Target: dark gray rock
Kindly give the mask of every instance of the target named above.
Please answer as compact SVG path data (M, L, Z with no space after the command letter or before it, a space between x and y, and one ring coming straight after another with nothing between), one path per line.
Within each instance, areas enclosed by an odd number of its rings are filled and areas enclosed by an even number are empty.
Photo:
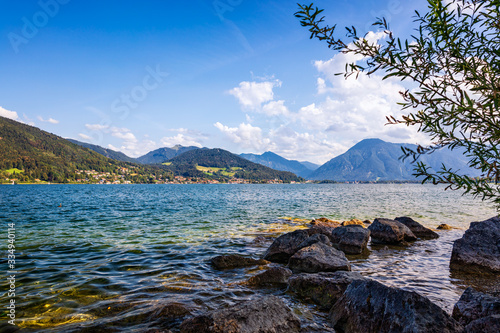
M452 317L460 323L465 326L476 320L493 315L500 315L500 298L491 296L477 291L469 287L464 292L459 300L454 307Z
M435 232L423 226L423 225L409 217L396 217L395 220L405 225L412 231L414 235L422 239L434 239L439 238L439 235Z
M468 333L496 333L500 332L500 315L493 315L485 317L476 320L472 322L465 327L465 331Z
M318 232L318 234L314 234L308 238L298 246L298 249L303 249L301 248L307 247L313 244L320 242L329 246L333 246L332 245L330 241L330 238L323 234L319 234Z
M283 267L274 267L252 277L248 280L248 284L258 286L284 284L286 285L288 282L288 278L292 275L292 271L290 269Z
M367 245L370 235L370 230L364 228L358 225L349 225L345 226L339 227L332 231L332 245L336 248L342 251L347 254L360 254L367 249Z
M289 286L301 299L310 300L318 305L324 310L329 310L333 305L342 295L350 283L355 280L367 279L357 272L338 271L331 273L314 273L316 274L304 273L293 275L289 280Z
M337 332L361 332L366 333L405 332L440 333L463 332L463 327L438 306L425 297L413 292L386 286L374 280L356 280L351 283L341 297L333 306L330 312L330 321Z
M287 263L291 256L297 252L300 244L306 240L309 236L308 231L304 230L296 230L296 231L284 234L277 238L266 251L264 255L264 259L273 262L283 263Z
M296 272L305 272L309 273L324 272L332 272L340 270L345 270L350 271L350 265L344 253L334 248L322 243L316 243L308 247L303 248L296 252L289 260L289 268Z
M481 222L472 222L469 229L465 233L462 238L455 241L453 247L450 263L450 268L454 270L477 273L500 273L500 217L494 217Z
M285 304L279 297L272 296L245 302L244 302L226 309L213 311L206 314L185 320L180 327L180 333L202 333L206 332L215 333L290 333L300 332L300 321Z
M310 227L307 231L308 231L309 235L320 234L322 234L326 236L331 240L332 231L341 225L339 223L338 226L335 227L322 225L314 225Z
M223 269L243 267L259 265L265 265L270 263L265 260L260 259L256 259L244 257L240 255L221 255L223 256L218 256L211 259L211 262L214 267L218 269Z
M376 243L389 244L398 244L404 241L413 241L417 239L417 238L411 231L408 227L401 223L397 221L389 219L381 218L377 218L368 228L371 232L372 242Z

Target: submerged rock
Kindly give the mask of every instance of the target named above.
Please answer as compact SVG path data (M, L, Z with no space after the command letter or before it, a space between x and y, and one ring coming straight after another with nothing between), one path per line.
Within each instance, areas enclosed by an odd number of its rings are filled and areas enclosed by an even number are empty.
M293 275L289 280L289 286L301 299L309 299L320 306L323 310L329 310L333 305L342 295L350 283L355 280L367 279L357 272L338 271L331 273L314 273L316 274L304 273Z
M472 222L469 229L465 232L462 238L455 241L453 247L450 263L450 268L455 270L468 272L483 273L500 273L500 217L494 217L481 222Z
M349 225L337 228L332 231L332 243L334 247L342 251L347 254L360 254L367 249L367 245L370 235L370 230L364 228L357 225Z
M439 238L439 235L435 232L425 227L421 224L409 217L396 217L395 220L407 226L413 233L416 236L423 239L434 239Z
M442 230L452 230L452 227L447 224L440 224L437 228L437 229Z
M288 282L288 278L292 275L292 271L290 269L283 267L274 267L252 277L248 280L248 284L258 286L268 285L285 284L285 286Z
M243 267L250 266L261 265L265 265L270 263L266 260L260 259L256 259L244 257L240 255L221 255L211 259L211 262L214 267L218 269L223 269Z
M463 327L438 306L425 297L413 292L386 286L376 281L367 279L353 281L340 298L333 306L330 312L330 321L337 332L361 332L365 333L402 332L442 333L463 332Z
M454 307L452 317L460 323L465 326L470 324L477 320L493 316L500 316L500 298L491 296L477 291L469 287L464 292ZM482 323L483 323L488 320L483 320ZM500 330L498 330L494 332L500 332ZM498 321L499 325L500 321Z
M350 271L350 265L344 253L334 248L322 243L315 243L316 244L303 248L295 253L289 260L289 268L296 272L306 272L310 273L323 272L332 272L340 270L345 270Z
M340 224L343 226L354 225L359 225L365 228L364 222L358 219L352 219L348 221L344 221Z
M300 332L300 321L285 304L279 297L272 296L245 302L244 302L226 309L218 310L186 320L180 325L180 333L200 333L204 332L221 333L252 333L256 332L267 333L296 333Z
M305 241L309 236L308 231L304 230L298 230L282 235L276 239L266 251L264 255L264 259L273 262L283 263L287 263L291 256L297 252L301 243Z
M398 244L404 241L413 241L417 239L417 238L408 227L401 223L397 221L389 219L381 218L377 218L368 228L371 232L372 242L376 243L389 244Z

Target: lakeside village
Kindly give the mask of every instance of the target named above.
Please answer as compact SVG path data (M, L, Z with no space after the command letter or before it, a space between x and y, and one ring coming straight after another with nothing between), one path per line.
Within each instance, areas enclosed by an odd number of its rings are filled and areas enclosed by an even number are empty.
M284 183L281 179L263 180L256 180L233 178L223 178L217 179L179 176L166 177L163 175L152 174L140 175L129 168L120 167L118 173L108 172L101 172L93 170L75 170L76 179L66 179L65 184L104 184L108 185L113 184L280 184ZM0 180L2 184L48 184L57 183L34 178L34 181L29 181L21 177L23 170L17 170L17 172L13 172ZM291 181L290 184L297 184L302 182ZM308 180L301 183L313 183Z

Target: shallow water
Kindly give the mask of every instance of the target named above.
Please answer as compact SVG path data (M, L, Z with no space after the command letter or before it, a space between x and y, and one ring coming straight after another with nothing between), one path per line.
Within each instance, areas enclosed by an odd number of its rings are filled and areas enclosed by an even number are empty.
M498 288L498 279L451 275L448 266L453 241L461 237L470 222L483 220L496 214L494 208L457 192L443 191L443 187L416 185L331 184L256 185L122 185L104 186L92 185L0 186L0 219L4 228L0 248L4 254L7 246L7 223L16 223L16 312L18 325L28 330L45 332L114 331L142 332L149 328L177 330L179 321L161 321L155 313L160 305L174 301L186 304L195 314L266 294L282 295L307 326L321 331L326 315L313 306L297 302L291 293L283 289L254 289L240 283L259 270L252 268L217 271L207 262L213 256L232 253L261 256L275 235L304 226L311 219L323 216L334 220L367 219L382 217L410 216L430 227L446 223L458 228L451 231L441 231L439 240L419 241L407 247L372 246L370 256L351 256L352 269L387 284L415 291L426 296L449 312L467 284L486 291ZM2 320L6 314L4 305L9 301L5 286L2 292ZM255 244L251 241L259 234L269 237L265 244ZM6 254L0 261L6 267Z

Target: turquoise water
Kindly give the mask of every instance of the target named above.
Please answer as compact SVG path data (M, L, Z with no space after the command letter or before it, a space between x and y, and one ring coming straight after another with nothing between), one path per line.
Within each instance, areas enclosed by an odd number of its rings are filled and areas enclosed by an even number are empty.
M207 261L213 256L231 253L260 256L276 235L304 226L310 219L324 216L333 220L388 218L407 215L431 227L446 223L458 228L451 231L442 231L438 240L417 242L408 247L372 247L369 257L349 257L354 270L388 284L416 291L429 297L449 312L467 284L482 289L494 288L498 281L451 274L448 268L452 242L461 236L470 222L483 220L497 214L492 206L437 186L353 184L221 185L52 185L0 186L0 219L4 228L0 246L3 266L7 268L7 223L16 223L16 323L30 331L55 332L90 331L116 331L141 332L147 329L177 329L180 322L162 320L155 312L160 305L173 301L185 304L196 314L268 293L282 295L306 325L323 325L326 315L313 306L297 302L291 293L282 289L253 289L241 283L257 272L257 268L215 271ZM2 291L2 321L8 300L6 283ZM258 235L267 236L267 242L256 244L251 241Z

